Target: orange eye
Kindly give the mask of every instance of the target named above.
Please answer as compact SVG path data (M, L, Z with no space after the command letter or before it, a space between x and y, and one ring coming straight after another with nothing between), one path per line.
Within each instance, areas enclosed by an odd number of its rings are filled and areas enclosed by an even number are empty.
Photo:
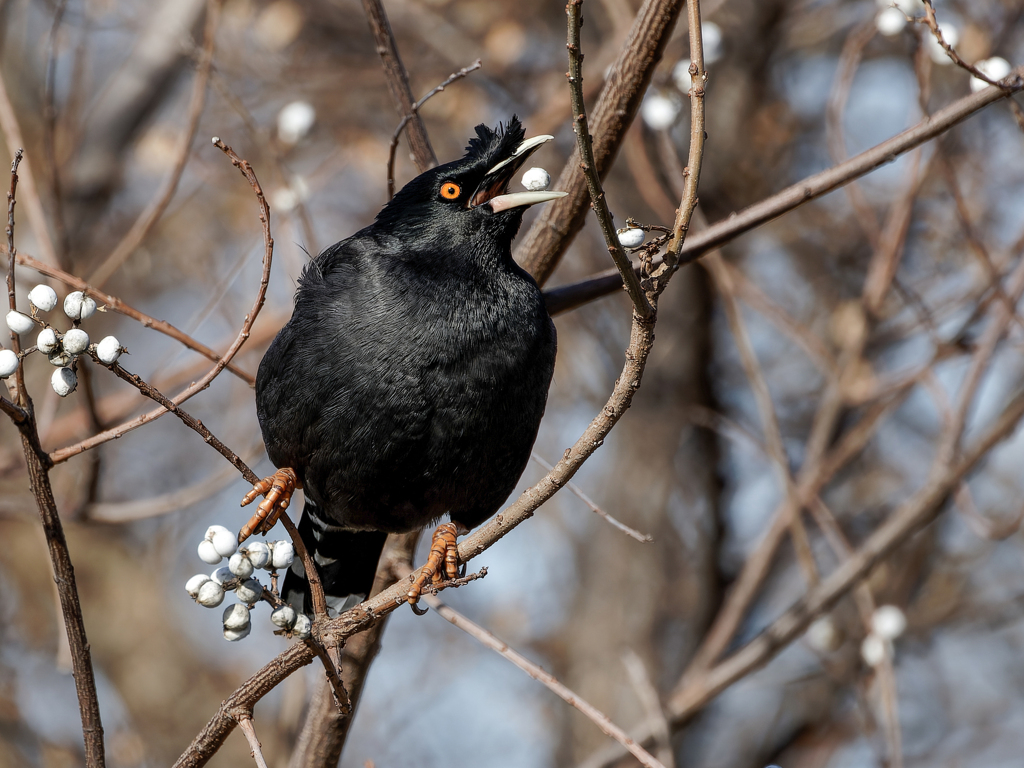
M460 186L452 182L447 182L442 185L440 192L441 196L446 199L453 200L458 198L461 192Z

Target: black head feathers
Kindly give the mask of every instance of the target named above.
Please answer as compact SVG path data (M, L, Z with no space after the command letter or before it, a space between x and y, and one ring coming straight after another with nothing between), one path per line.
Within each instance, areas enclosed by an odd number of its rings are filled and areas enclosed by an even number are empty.
M471 139L463 158L435 167L408 182L377 215L377 222L386 223L401 220L408 226L419 226L439 214L438 192L442 182L454 181L463 194L461 198L461 208L469 208L469 198L491 169L503 161L511 161L525 136L525 129L517 116L513 115L504 125L500 123L493 129L483 124L475 126L476 137ZM510 162L505 166L513 172L518 165Z
M500 123L494 130L483 124L476 126L475 131L478 138L471 139L466 149L465 160L481 164L485 169L489 169L502 160L509 158L523 141L525 137L525 130L517 116L513 115L503 127Z

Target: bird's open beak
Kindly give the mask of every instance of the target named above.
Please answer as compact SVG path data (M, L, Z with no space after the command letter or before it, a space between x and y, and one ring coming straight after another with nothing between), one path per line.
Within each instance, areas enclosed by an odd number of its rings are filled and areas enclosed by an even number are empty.
M471 199L470 206L474 208L487 202L494 213L518 207L526 207L566 196L567 192L551 191L540 191L507 193L508 184L532 153L543 144L553 139L551 135L541 135L524 140L515 150L512 155L490 168Z

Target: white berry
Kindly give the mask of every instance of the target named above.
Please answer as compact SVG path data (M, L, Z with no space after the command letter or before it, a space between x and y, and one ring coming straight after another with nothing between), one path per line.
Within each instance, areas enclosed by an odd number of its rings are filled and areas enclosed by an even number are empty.
M861 655L865 662L870 666L874 667L878 666L886 659L889 649L889 645L887 641L874 634L869 634L863 641L861 647Z
M722 31L720 27L713 22L706 21L701 24L704 59L705 65L709 65L715 62L721 58L724 52Z
M811 624L806 633L807 642L815 650L822 653L831 652L837 650L841 643L842 637L833 620L830 616L822 616Z
M61 397L65 397L74 391L77 385L77 377L75 373L71 368L61 367L54 371L51 377L51 386L56 393Z
M304 614L298 614L292 630L299 638L310 638L312 625L310 618Z
M871 620L872 632L885 640L893 640L902 635L906 628L907 624L906 616L901 609L893 605L884 605L877 608L873 614Z
M903 11L896 7L890 6L880 11L875 20L876 27L881 34L888 37L894 36L901 32L905 27L907 22L907 18Z
M223 526L216 525L209 527L204 538L211 541L218 554L224 557L229 557L237 551L238 543L236 534Z
M263 588L259 581L254 578L249 578L242 583L235 591L236 596L242 603L253 604L262 597Z
M230 557L228 567L230 571L241 579L246 579L250 577L254 570L253 565L245 555L241 552L236 552Z
M19 366L20 362L18 356L12 350L2 349L0 352L0 379L5 379L15 373Z
M250 624L250 613L248 607L244 605L235 603L229 606L224 611L222 617L223 625L225 629L236 630L242 630Z
M77 320L81 319L82 305L85 296L83 292L79 291L75 291L68 294L65 298L63 304L63 310L67 317L73 320Z
M223 601L225 592L222 585L213 580L208 580L199 587L196 598L196 602L205 607L212 608L219 606Z
M35 323L30 317L19 312L12 310L7 313L6 318L6 323L10 330L17 334L21 334L26 333L35 327Z
M247 545L247 547L242 550L252 564L253 568L258 569L267 567L271 560L271 555L270 550L266 543L259 541L253 541Z
M49 354L57 348L58 340L55 331L50 328L45 328L37 335L36 346L39 351L45 354Z
M283 143L290 145L296 144L309 133L315 123L316 113L312 105L304 101L297 101L287 104L279 113L277 119L278 136Z
M211 574L211 579L220 585L225 589L234 589L240 585L241 581L236 575L232 573L228 567L223 566L214 570Z
M223 635L226 640L233 642L243 639L249 635L251 631L251 624L247 624L243 629L235 630L224 628Z
M86 350L89 344L89 336L84 330L77 328L72 328L65 333L62 343L64 350L70 355L76 355L80 354Z
M290 567L294 559L294 549L291 542L282 540L275 542L270 546L272 551L271 558L272 566L276 569L281 569Z
M549 174L545 169L538 167L532 167L524 173L521 183L528 191L542 191L548 189L551 182L551 178Z
M210 577L205 574L197 574L187 580L185 587L186 592L194 599L198 598L199 589L206 583L210 581Z
M198 546L198 555L203 561L213 565L220 563L222 557L216 550L212 542L204 539Z
M28 293L28 298L31 304L39 310L46 312L51 310L56 306L58 297L55 291L51 287L41 284L36 286Z
M678 90L684 94L689 92L692 84L692 78L689 71L691 60L688 58L679 61L674 67L672 73L672 79Z
M284 629L289 630L296 624L297 614L295 610L289 605L285 605L274 610L271 616L271 620L273 624Z
M106 336L96 345L96 354L99 360L104 363L109 365L117 361L123 350L117 338L113 336Z
M975 66L980 72L995 81L1000 81L1010 74L1012 68L1009 62L1005 59L1001 57L993 57L988 59L977 62ZM972 92L977 92L989 86L989 84L979 78L972 76L969 83Z
M642 229L635 229L629 228L617 233L618 240L623 247L628 248L636 247L642 244L644 240L645 234Z
M645 97L641 107L641 113L644 121L652 130L664 130L670 127L675 121L680 109L679 104L666 96L656 93L650 93Z
M80 291L75 291L67 295L63 303L63 310L68 317L73 320L84 320L91 316L95 311L97 306L95 301Z

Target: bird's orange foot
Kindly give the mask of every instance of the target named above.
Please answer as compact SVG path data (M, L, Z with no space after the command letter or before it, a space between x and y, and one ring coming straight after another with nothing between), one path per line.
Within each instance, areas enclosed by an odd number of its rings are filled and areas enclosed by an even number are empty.
M243 526L238 535L239 544L253 534L263 534L270 530L279 518L282 512L288 508L293 492L299 485L297 475L292 468L283 468L255 484L250 492L246 494L241 503L243 507L255 500L257 496L263 494L265 497L249 521Z
M428 559L407 593L407 602L413 605L417 603L428 583L438 584L445 579L454 579L458 577L458 554L456 542L458 535L465 533L469 530L457 523L450 522L439 525L434 534Z

